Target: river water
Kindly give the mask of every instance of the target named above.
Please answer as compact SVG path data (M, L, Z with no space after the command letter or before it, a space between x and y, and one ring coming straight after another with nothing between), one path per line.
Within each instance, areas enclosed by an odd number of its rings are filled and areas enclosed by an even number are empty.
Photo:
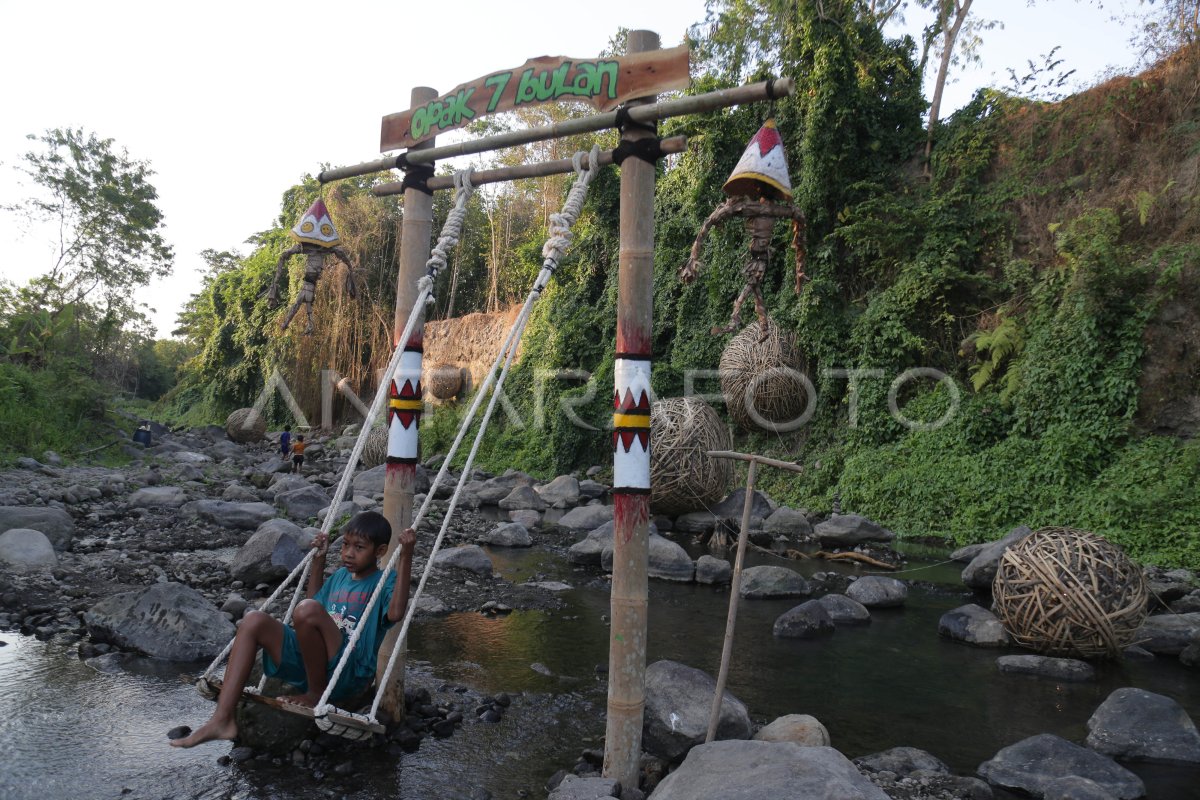
M541 575L571 583L562 610L519 612L497 618L459 612L415 624L410 637L410 683L461 683L483 692L510 692L515 701L499 725L469 722L448 739L425 739L417 752L397 757L372 749L354 757L355 774L314 783L309 771L269 763L250 768L216 763L231 746L213 742L186 752L167 747L165 732L176 725L204 720L213 707L178 679L185 666L135 658L107 668L79 662L73 647L2 632L0 652L0 799L51 800L58 798L389 798L450 798L485 789L496 798L545 797L544 781L559 768L570 768L582 749L602 747L605 685L597 666L607 664L608 593L593 571L574 571L562 557L542 550L491 550L497 572L516 583ZM949 643L936 635L940 615L970 600L958 581L958 565L940 565L902 576L917 580L903 609L875 611L869 626L839 629L834 636L816 641L775 640L771 632L774 619L796 601L742 601L728 687L761 723L787 713L811 713L827 726L835 747L852 757L903 744L929 750L960 774L970 774L1000 748L1043 731L1082 742L1090 713L1116 688L1132 685L1173 697L1200 721L1200 677L1170 659L1100 665L1096 683L1069 684L998 673L995 652ZM723 588L650 582L649 661L671 658L716 674L729 595ZM1200 799L1200 769L1133 764L1153 800ZM830 566L805 561L796 568L807 573ZM747 564L762 563L769 556L751 555Z

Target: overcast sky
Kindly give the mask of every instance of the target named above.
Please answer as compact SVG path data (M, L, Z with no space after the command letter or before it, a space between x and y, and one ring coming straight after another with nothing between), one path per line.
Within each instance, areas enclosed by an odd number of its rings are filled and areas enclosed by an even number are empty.
M439 3L213 0L203 3L0 0L6 36L0 51L0 69L5 76L5 111L0 117L0 205L15 203L32 193L16 167L32 144L24 137L55 127L82 127L125 147L133 158L150 162L166 221L165 235L176 255L174 276L141 292L161 337L171 334L179 307L199 288L203 249L248 251L246 238L273 225L284 190L324 164L342 165L376 159L381 116L406 109L413 86L428 85L440 91L539 55L596 56L620 26L658 31L665 48L680 43L689 25L704 19L704 0L610 0L597 4L461 0ZM1085 86L1108 68L1128 69L1135 61L1128 45L1128 26L1110 20L1112 9L1073 0L1043 0L1031 8L1019 0L977 0L973 12L1002 20L1006 28L985 33L984 67L960 71L948 89L942 116L965 103L979 86L1008 83L1007 66L1022 67L1054 48ZM17 216L0 211L0 241L6 245L0 275L19 284L52 266L54 242L49 231L27 230ZM910 12L908 25L918 29L924 18Z

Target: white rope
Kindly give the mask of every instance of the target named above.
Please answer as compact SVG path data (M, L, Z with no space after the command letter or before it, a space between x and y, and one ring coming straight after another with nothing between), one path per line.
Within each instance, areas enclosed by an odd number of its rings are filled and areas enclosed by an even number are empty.
M346 494L370 432L386 401L390 384L396 374L406 345L411 338L430 298L438 269L438 260L432 256L427 263L427 274L418 280L419 292L402 333L398 340L367 414L343 472L320 532L328 536L337 517L336 511ZM440 265L445 266L444 243L448 241L457 242L465 215L465 208L470 195L475 190L470 181L472 169L468 169L455 174L456 200L438 243L442 249ZM290 623L294 610L306 588L305 583L316 550L310 550L273 593L260 605L259 610L266 611L296 576L300 576L295 593L283 620L284 625ZM230 651L234 642L232 638L205 671L202 677L209 678ZM260 692L265 683L265 676L259 684Z
M455 440L411 525L415 530L431 504L435 492L473 419L475 414L495 375L496 367L502 358L505 362L467 463L464 467L440 532L433 545L417 589L410 594L408 607L387 666L377 686L386 686L402 648L420 597L431 573L435 555L440 547L480 442L496 403L520 336L528 320L530 309L552 274L569 238L560 236L561 246L553 248L547 257L521 312L511 329L483 387L477 393L471 409L464 421ZM587 187L598 170L599 150L598 145L592 149L588 171L582 171L581 154L574 159L578 178L569 195L560 223L564 220L568 229L580 212ZM357 626L323 694L314 708L314 716L324 717L333 707L328 702L361 632ZM361 618L366 620L382 592L382 580L370 597ZM375 720L382 694L377 691L368 719ZM398 550L391 555L383 571L393 568L399 554ZM561 233L561 224L556 232Z
M551 235L543 249L544 262L541 270L488 375L488 382L493 378L498 361L503 357L504 363L467 460L462 468L457 486L452 496L440 530L431 550L417 588L411 595L407 611L382 678L377 682L379 686L387 686L414 616L417 602L431 574L435 555L439 550L465 484L468 479L481 442L493 412L534 303L538 299L570 243L572 237L571 228L581 212L588 188L599 168L599 148L596 144L589 153L589 168L585 171L582 167L583 152L577 152L572 160L577 178L569 193L562 212L551 216ZM473 419L481 399L488 389L486 381L484 387L478 392L474 403L426 496L412 525L415 529L431 505L435 492ZM370 718L375 719L382 693L377 693L370 712Z

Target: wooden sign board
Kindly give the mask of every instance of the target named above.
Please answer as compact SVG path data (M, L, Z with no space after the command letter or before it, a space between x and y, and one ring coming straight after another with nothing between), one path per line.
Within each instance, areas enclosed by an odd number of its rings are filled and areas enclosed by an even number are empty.
M479 117L524 106L563 100L589 102L600 111L609 111L628 100L685 88L690 84L689 49L685 46L605 59L577 59L544 56L531 59L518 68L497 72L462 85L422 106L386 116L382 120L380 152L408 147L463 126Z

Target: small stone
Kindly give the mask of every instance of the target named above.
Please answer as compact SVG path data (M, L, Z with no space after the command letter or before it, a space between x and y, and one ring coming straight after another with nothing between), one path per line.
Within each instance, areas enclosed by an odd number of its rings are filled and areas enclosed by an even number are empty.
M192 729L185 725L181 726L178 726L168 731L167 736L168 740L175 740L187 737L192 734Z

